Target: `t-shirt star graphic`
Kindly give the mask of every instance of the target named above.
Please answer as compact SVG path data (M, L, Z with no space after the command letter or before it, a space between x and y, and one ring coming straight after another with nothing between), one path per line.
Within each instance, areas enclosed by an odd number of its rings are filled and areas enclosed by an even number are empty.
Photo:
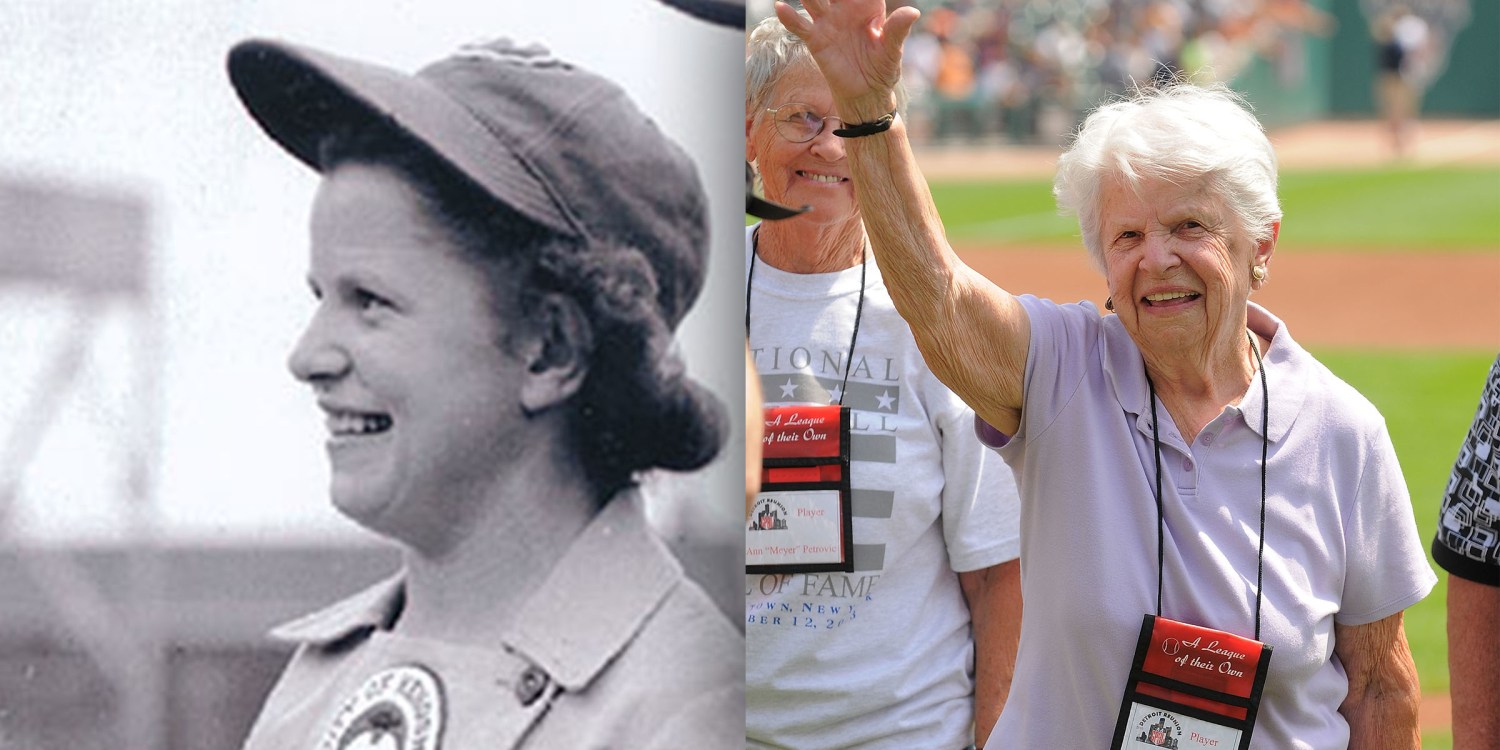
M789 378L786 382L780 386L781 392L781 396L784 398L792 398L795 396L795 392L798 386Z

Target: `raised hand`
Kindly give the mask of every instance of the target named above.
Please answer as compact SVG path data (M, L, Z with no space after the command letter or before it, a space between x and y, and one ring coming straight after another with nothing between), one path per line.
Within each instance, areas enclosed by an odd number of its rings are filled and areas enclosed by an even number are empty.
M844 117L855 117L860 122L891 111L895 102L895 89L901 73L901 46L921 13L915 7L903 6L886 15L884 0L804 0L803 4L810 18L802 16L784 2L776 2L776 14L784 26L804 41L827 81Z

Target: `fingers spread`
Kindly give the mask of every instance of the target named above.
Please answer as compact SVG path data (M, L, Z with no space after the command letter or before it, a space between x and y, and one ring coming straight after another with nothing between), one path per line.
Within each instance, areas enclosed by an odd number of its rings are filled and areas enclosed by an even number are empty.
M813 27L812 22L802 16L788 3L779 0L775 4L775 14L784 27L806 42Z
M886 48L893 52L899 52L906 39L920 16L920 12L917 8L910 6L902 6L891 12L885 21L883 33L883 41Z

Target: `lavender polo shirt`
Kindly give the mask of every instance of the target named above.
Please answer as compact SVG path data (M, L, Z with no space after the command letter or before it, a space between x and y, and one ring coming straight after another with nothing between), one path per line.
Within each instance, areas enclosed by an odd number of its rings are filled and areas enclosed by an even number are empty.
M1143 615L1155 611L1158 574L1151 413L1142 357L1116 316L1100 317L1092 303L1061 305L1025 295L1032 332L1020 429L999 452L1015 470L1022 497L1021 554L1025 610L1017 667L1006 708L988 743L989 748L1057 747L1104 748L1110 741ZM1346 748L1349 728L1337 709L1348 691L1344 669L1334 654L1334 624L1359 625L1389 617L1422 599L1436 582L1417 534L1408 493L1382 417L1370 403L1301 349L1279 319L1251 303L1248 325L1272 343L1264 355L1270 398L1266 520L1261 639L1274 648L1252 748ZM1253 635L1259 518L1262 390L1258 374L1237 406L1229 406L1188 445L1160 405L1165 544L1163 615L1246 636Z

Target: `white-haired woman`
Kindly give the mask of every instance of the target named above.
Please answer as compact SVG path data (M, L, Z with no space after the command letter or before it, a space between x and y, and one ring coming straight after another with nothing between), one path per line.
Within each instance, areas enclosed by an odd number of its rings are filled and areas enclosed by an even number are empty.
M867 245L840 137L831 94L801 41L769 18L750 33L746 71L746 158L757 166L768 200L808 209L797 216L750 226L746 233L747 336L768 405L843 403L852 413L849 432L853 571L774 572L747 576L746 744L754 748L963 748L988 733L1005 699L1019 624L1017 498L1011 471L973 439L973 413L925 367L908 328L897 314Z
M1056 191L1061 207L1077 214L1085 243L1104 274L1113 315L1101 317L1090 303L1062 305L1005 291L964 265L950 248L894 107L902 41L918 15L911 7L886 13L883 0L807 0L808 19L778 4L778 17L807 42L832 89L836 113L856 135L843 143L874 249L896 303L933 370L1009 441L1001 450L1021 482L1025 616L1011 697L989 747L1120 747L1125 742L1190 746L1286 748L1416 747L1417 678L1401 625L1401 611L1424 597L1436 580L1421 551L1401 470L1379 413L1296 344L1284 323L1247 299L1266 282L1280 224L1273 150L1257 122L1227 90L1171 86L1103 107L1090 116L1059 164Z

